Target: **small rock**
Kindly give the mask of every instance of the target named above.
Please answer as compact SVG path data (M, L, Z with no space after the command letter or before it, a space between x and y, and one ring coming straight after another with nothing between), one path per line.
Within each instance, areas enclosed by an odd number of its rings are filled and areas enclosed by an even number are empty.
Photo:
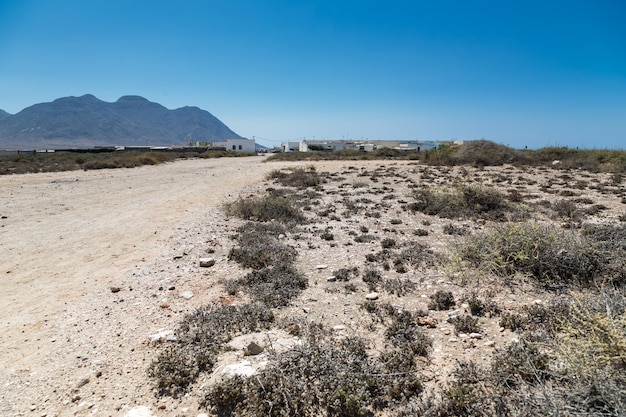
M168 309L170 306L169 302L165 301L160 304L160 307L164 309Z
M285 239L286 236L283 234L279 234L278 239Z
M181 293L180 296L181 297L188 300L189 299L191 299L194 295L195 294L191 291L185 291Z
M120 287L113 286L109 288L112 293L117 293L121 291L121 288Z
M377 300L379 298L379 294L376 292L372 292L368 294L364 297L368 300Z
M542 300L538 299L534 299L536 300L533 300L533 304L537 305L541 305L542 304Z
M456 338L451 338L447 340L449 341L447 342L455 343L453 342L458 342L458 339Z
M137 406L139 407L135 407L127 412L124 416L125 417L154 417L149 408L145 406Z
M201 258L200 257L199 262L200 267L210 267L214 265L215 265L216 262L214 258Z
M307 314L311 313L310 312L310 308L305 307L304 309L303 307L303 312Z
M346 330L346 326L344 325L336 325L331 328L335 331L341 331Z
M483 337L484 336L480 333L476 333L474 332L469 334L469 338L474 339L482 339Z
M162 330L157 333L148 336L149 340L152 342L171 341L175 341L176 339L172 330Z
M328 267L328 265L322 264L315 266L315 269L320 270L329 268Z
M437 320L432 317L428 316L424 316L426 317L417 317L416 321L418 325L423 326L425 326L429 328L436 328L437 326Z
M201 413L196 416L198 417L210 417L205 413Z
M495 341L488 341L484 343L484 346L489 347L495 347L496 343Z
M264 351L264 348L256 343L255 342L251 342L244 350L244 355L247 356L253 356L258 355Z
M451 333L449 329L444 329L443 331L444 335L450 335Z
M330 276L326 278L326 281L329 282L335 282L337 280L336 276Z
M455 310L448 313L448 320L446 321L450 322L452 321L458 316L459 312L458 310Z
M88 383L90 382L90 376L88 375L85 376L79 379L75 386L76 389L78 389L84 386Z

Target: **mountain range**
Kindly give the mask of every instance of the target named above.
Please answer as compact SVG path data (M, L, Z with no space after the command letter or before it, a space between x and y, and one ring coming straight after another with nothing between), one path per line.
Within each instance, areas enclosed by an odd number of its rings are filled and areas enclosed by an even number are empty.
M196 107L187 106L173 110L139 96L123 96L113 103L103 101L92 95L88 94L78 97L65 97L46 103L35 104L13 115L0 109L0 149L39 149L80 148L98 146L160 146L183 145L193 142L210 142L242 138L209 112Z

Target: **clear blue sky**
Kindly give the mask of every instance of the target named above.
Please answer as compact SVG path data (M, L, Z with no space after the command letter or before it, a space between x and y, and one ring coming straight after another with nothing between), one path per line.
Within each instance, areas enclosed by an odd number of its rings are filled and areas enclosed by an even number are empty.
M300 138L439 139L487 139L519 148L553 146L626 149L626 2L598 0L580 1L483 1L339 0L317 1L239 0L149 1L127 0L0 0L0 108L13 114L35 103L89 93L109 103L132 93L172 108L190 105L208 110L238 133L267 145Z

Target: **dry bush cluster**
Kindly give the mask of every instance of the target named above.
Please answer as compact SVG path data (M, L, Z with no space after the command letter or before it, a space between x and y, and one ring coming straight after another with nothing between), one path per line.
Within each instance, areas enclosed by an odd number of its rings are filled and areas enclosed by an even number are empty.
M247 416L317 416L321 415L336 416L366 416L373 412L395 408L420 392L423 384L414 373L416 369L413 359L414 353L409 350L402 352L392 350L383 352L378 358L369 355L365 341L356 337L336 338L320 325L310 324L307 328L303 343L287 352L275 356L269 366L252 378L237 377L223 381L207 391L204 400L206 405L214 408L218 415Z
M340 172L320 173L310 167L270 172L267 179L272 182L264 195L239 200L226 206L224 212L248 221L237 229L227 258L243 267L242 276L224 280L225 290L256 308L287 320L252 319L255 328L284 327L302 341L283 353L268 352L267 366L251 377L231 377L202 390L203 406L219 415L438 416L558 415L617 416L626 414L625 378L626 332L624 286L626 227L604 201L626 199L622 178L570 171L562 166L544 169L529 152L516 152L479 142L473 148L447 149L429 153L433 165L411 164L403 166L346 167ZM171 355L178 342L169 345L151 370L161 394L181 395L200 373L209 372L225 338L216 342L188 343L184 354ZM433 342L441 331L423 325L443 326L445 322L459 339L472 333L484 336L501 326L510 341L485 351L480 342L465 341L459 351L477 348L475 359L460 359L456 367L444 370L441 379L432 377ZM324 295L336 305L349 306L350 297L362 297L349 329L339 332L301 313L309 302L324 315ZM333 264L327 280L311 271L320 254L332 258L332 253L345 250L357 254L353 264ZM490 171L490 162L475 155L498 155L494 163L526 163L526 168L505 167ZM544 301L508 304L509 294L523 299L527 290L539 295ZM381 299L364 300L366 293L379 291ZM340 157L362 157L361 153L344 152ZM331 304L329 314L340 314L337 306ZM440 165L447 160L452 165L467 163L462 167ZM234 333L248 331L233 324ZM222 331L222 336L233 337L231 331Z

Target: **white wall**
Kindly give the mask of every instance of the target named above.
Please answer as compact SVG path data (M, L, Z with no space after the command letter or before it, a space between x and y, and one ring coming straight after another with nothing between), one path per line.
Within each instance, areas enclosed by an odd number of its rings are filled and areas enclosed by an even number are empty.
M226 139L226 145L226 151L256 153L255 143L255 139Z

